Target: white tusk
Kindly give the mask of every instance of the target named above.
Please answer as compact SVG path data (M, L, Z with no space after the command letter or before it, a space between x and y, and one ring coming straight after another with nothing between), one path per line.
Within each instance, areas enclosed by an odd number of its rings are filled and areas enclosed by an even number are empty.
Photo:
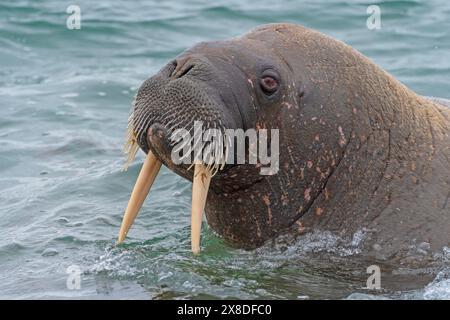
M200 241L201 229L203 213L205 205L208 192L209 186L211 179L211 172L202 164L195 164L194 176L193 181L192 200L191 223L191 242L192 252L197 255L200 251Z
M123 219L119 233L118 242L119 243L123 242L139 211L145 199L148 194L153 183L161 167L161 163L155 156L151 151L149 151L138 177L136 183L134 187L127 207L125 211Z

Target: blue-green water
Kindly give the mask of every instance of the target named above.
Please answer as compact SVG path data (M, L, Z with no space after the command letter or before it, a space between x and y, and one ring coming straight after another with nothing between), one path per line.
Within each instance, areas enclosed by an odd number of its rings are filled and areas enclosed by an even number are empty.
M374 293L365 291L367 262L359 260L357 242L344 245L332 234L316 234L286 246L269 246L250 252L230 248L208 230L203 231L203 254L198 257L191 256L189 240L190 184L164 168L125 243L122 247L114 247L122 216L142 160L142 153L127 172L121 171L124 159L121 152L129 109L137 87L171 58L199 41L222 39L241 34L260 24L275 22L294 22L316 29L346 42L361 51L417 92L424 95L450 98L450 2L446 0L419 1L260 1L251 4L239 0L178 2L174 0L156 1L38 1L2 0L0 4L0 298L332 298L359 297L358 293ZM434 275L416 290L399 292L394 288L416 283L428 271L385 267L392 271L384 279L389 288L381 292L384 296L407 298L450 298L450 281L442 273L433 281ZM81 7L81 30L69 30L66 26L66 7L75 3ZM381 9L381 30L370 31L366 26L368 4L378 4ZM74 265L82 270L80 290L70 290L66 284L68 267Z

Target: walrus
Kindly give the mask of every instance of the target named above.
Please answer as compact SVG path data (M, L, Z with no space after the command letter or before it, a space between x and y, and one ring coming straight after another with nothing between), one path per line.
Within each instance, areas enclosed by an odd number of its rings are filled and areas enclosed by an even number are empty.
M119 234L119 243L124 240L162 164L179 175L193 182L191 226L193 252L198 253L200 249L200 229L203 211L210 227L231 246L247 249L256 248L282 234L300 235L315 230L327 230L350 239L359 229L365 232L364 248L383 252L387 256L395 255L414 243L427 243L433 251L450 244L450 114L448 101L428 98L418 95L350 46L320 33L298 25L281 23L260 26L242 36L222 41L202 42L182 53L142 84L135 97L130 118L127 150L130 162L140 147L147 156L128 205ZM193 165L175 164L171 158L172 144L169 138L175 128L190 128L195 120L203 120L208 126L222 129L279 129L279 171L272 175L261 175L259 165L241 164L225 164L213 173L211 167L203 163Z

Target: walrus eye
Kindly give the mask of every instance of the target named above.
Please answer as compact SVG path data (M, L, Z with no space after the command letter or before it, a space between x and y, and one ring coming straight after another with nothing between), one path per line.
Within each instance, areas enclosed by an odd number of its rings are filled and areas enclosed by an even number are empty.
M260 80L260 84L261 88L265 94L271 95L272 94L278 89L278 84L277 80L273 77L269 76L265 76Z

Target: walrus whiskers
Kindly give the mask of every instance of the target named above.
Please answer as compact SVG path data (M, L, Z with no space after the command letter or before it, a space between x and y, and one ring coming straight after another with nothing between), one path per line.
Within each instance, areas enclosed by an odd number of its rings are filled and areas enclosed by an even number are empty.
M132 124L132 115L130 115L128 125L125 136L125 140L126 140L124 147L123 146L123 151L126 156L126 160L123 169L125 171L127 170L129 166L133 161L139 148L139 146L137 142L137 135L133 125Z

